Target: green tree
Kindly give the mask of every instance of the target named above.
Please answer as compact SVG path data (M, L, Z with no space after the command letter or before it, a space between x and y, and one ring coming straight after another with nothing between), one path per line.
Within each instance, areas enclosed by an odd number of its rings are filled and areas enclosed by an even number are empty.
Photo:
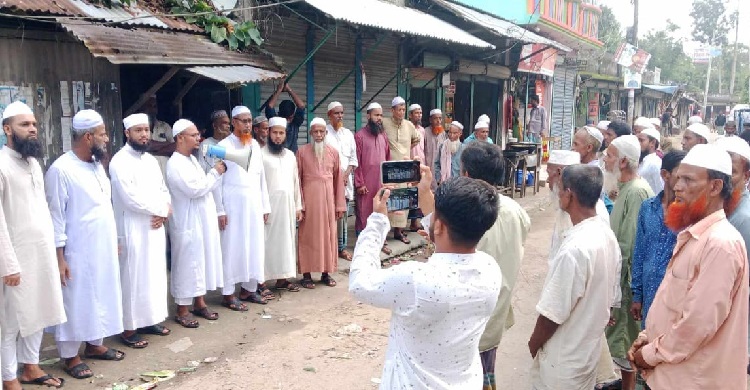
M726 15L726 9L725 0L693 0L692 9L690 15L694 20L694 24L692 32L692 36L696 41L713 46L725 46L727 43L727 34L729 30L730 22L730 15Z
M686 55L684 51L682 41L674 36L679 27L670 20L667 20L665 28L657 31L651 30L639 41L639 46L652 55L649 64L649 68L653 67L657 67L661 69L661 79L662 83L675 84L686 84L691 85L700 82L700 76L692 62L691 58Z
M610 7L604 5L601 7L602 13L599 22L599 40L604 43L604 48L606 52L611 53L615 52L623 40L622 28Z

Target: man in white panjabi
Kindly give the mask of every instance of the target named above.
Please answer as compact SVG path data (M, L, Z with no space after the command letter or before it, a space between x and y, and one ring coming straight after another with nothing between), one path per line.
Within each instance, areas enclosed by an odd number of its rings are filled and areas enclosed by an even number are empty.
M442 111L437 108L430 111L429 118L430 126L425 129L424 134L424 151L425 165L429 166L433 173L435 170L435 159L439 152L440 147L447 138L447 135L444 129ZM433 176L432 190L435 190L437 186L437 177Z
M200 134L196 126L188 120L180 119L173 126L176 144L176 150L167 163L166 179L171 195L173 210L169 225L171 240L171 293L177 305L176 322L196 327L198 323L190 314L209 320L218 320L218 314L209 310L204 298L207 291L214 290L223 287L223 276L221 250L215 203L212 192L220 183L220 177L227 170L224 162L218 160L212 169L206 174L193 154L200 146L199 141ZM188 311L192 303L194 310Z
M112 195L118 234L118 244L120 251L120 270L123 298L123 317L124 331L120 340L129 347L142 348L149 344L141 339L138 333L166 336L170 333L170 329L158 324L168 317L167 292L166 244L165 223L172 210L170 196L161 173L157 168L159 163L147 150L151 141L147 116L131 116L125 125L126 145L114 155L109 165L112 187Z
M247 307L240 299L254 303L267 304L267 299L258 292L258 284L264 277L265 248L264 244L265 238L264 224L271 212L260 145L252 137L252 114L246 106L236 106L231 111L233 132L217 145L229 151L249 150L251 154L247 169L231 161L225 161L228 169L221 179L221 185L214 190L214 198L216 203L220 229L224 277L222 305L234 311L247 311ZM237 283L243 283L239 298L234 295Z
M300 290L299 285L288 280L297 276L297 235L296 222L301 221L303 208L297 162L294 154L285 147L287 122L285 118L275 117L269 120L270 127L268 143L262 148L263 162L265 172L270 204L273 211L265 227L265 280L276 280L275 288L296 292Z
M456 177L440 185L433 198L430 188L431 176L425 165L418 189L421 209L428 214L422 221L435 245L435 253L425 262L406 262L387 269L381 269L380 252L390 226L386 213L386 203L391 191L387 189L373 198L373 213L368 217L367 226L359 235L350 272L349 292L359 301L392 311L387 351L380 386L382 390L411 388L436 390L469 389L481 389L483 384L481 359L478 352L480 338L497 303L503 276L497 262L489 255L476 249L478 242L497 220L499 198L495 188L483 181L464 177Z
M330 123L326 127L326 136L325 140L326 144L334 148L339 154L339 158L341 173L341 177L344 182L345 198L347 206L342 218L337 221L338 247L338 256L350 262L353 255L347 250L348 222L348 214L349 204L354 198L353 173L358 164L356 146L353 133L345 127L343 122L344 112L343 105L339 102L333 101L328 106L328 115Z
M528 343L530 354L534 360L531 367L532 389L537 390L568 389L583 390L594 389L597 377L597 363L601 355L604 329L609 319L611 305L616 299L615 285L619 276L619 246L614 234L597 214L596 205L599 201L604 175L598 167L578 164L565 168L562 173L559 197L560 208L569 214L574 226L567 231L560 248L551 259L548 272L536 310L539 314L534 330Z
M64 303L68 321L54 328L55 339L60 356L64 361L64 370L75 379L90 378L94 373L81 359L79 351L82 343L86 343L84 357L88 359L121 360L126 356L123 352L104 346L102 339L123 332L121 288L115 217L111 201L111 186L101 162L107 158L107 144L109 140L102 117L93 110L81 110L73 117L72 150L59 157L51 166L46 175L47 198L53 221Z
M0 318L2 373L3 389L14 390L22 388L19 381L40 383L52 386L62 386L62 380L47 375L38 365L43 328L66 322L54 246L53 227L46 203L42 170L37 159L43 157L44 148L38 137L37 122L31 109L23 102L13 102L6 107L2 114L3 131L7 138L7 144L0 149L0 253L0 270L4 269L3 284L0 288ZM24 364L20 378L17 373L18 363Z
M566 167L582 163L580 152L561 150L551 150L547 166L548 182L550 189L550 207L556 214L554 225L552 230L551 245L548 260L551 263L561 246L567 231L573 228L573 223L569 214L559 207L559 195L562 185L561 178L562 170ZM597 365L596 384L606 384L618 380L605 335L602 331L600 353ZM603 201L599 199L595 206L597 216L608 228L610 225L609 214ZM619 307L619 278L613 287L617 300L613 302L613 306ZM591 164L590 160L586 165L593 166L599 168L599 164ZM588 131L583 129L576 133L576 138L582 132ZM618 255L618 265L621 259Z

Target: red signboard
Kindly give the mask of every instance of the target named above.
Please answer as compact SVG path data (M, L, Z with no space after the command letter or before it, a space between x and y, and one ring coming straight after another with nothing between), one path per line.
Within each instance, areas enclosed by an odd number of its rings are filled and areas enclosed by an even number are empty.
M528 44L523 46L519 59L523 59L519 62L518 71L523 72L541 74L549 76L553 76L557 57L557 50L552 48L548 48L544 50L547 46L542 44Z

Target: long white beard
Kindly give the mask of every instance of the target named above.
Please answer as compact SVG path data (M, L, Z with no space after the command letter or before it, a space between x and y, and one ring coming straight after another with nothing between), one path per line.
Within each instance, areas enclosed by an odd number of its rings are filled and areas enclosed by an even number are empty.
M325 157L325 147L326 145L324 141L320 141L322 142L315 142L314 145L314 150L315 156L319 163L323 164Z
M451 153L451 154L455 154L458 150L461 144L460 140L455 140L457 141L449 141L449 149Z
M559 197L559 186L555 185L549 193L550 207L555 212L560 210Z
M605 169L604 171L603 184L603 189L606 194L613 192L618 190L618 186L621 175L621 172L619 166L615 166L614 170L615 171L611 172Z

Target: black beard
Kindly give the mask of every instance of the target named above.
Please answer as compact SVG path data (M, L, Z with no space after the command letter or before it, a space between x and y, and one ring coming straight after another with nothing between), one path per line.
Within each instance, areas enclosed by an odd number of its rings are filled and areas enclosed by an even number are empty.
M368 123L368 128L370 132L373 136L377 136L384 131L384 129L382 123L378 123L371 120L369 120Z
M135 151L143 153L147 151L149 147L150 141L149 141L145 144L141 144L129 139L128 140L127 142Z
M107 153L106 146L102 147L101 148L96 145L92 146L91 151L92 154L95 159L96 160L101 162L107 155Z
M647 149L646 151L642 151L640 156L639 163L641 163L644 159L644 158L650 154L651 154Z
M285 142L278 144L271 140L267 143L267 145L269 150L272 154L276 155L280 155L285 149Z
M29 157L40 158L44 156L42 145L40 139L29 139L31 138L23 139L19 138L15 132L13 132L12 137L12 141L16 152L18 152L25 159Z

